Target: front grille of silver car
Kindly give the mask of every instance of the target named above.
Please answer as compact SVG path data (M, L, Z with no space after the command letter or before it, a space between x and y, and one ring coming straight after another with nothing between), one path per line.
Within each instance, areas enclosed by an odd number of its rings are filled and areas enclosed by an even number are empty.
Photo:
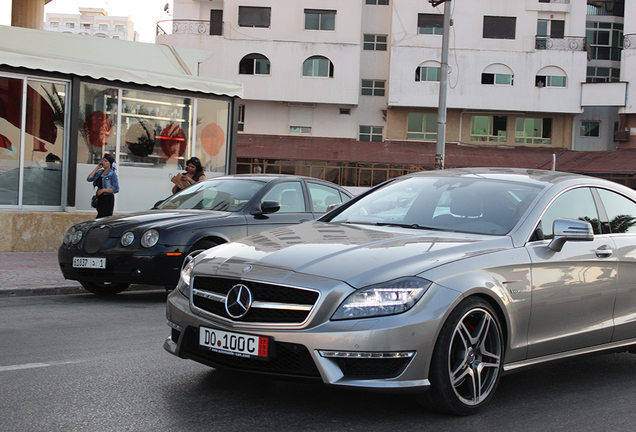
M109 237L110 233L110 227L101 225L103 226L97 226L89 230L86 235L84 242L84 252L91 254L96 252L102 247Z
M239 322L263 323L298 324L305 321L319 297L319 292L311 290L290 287L256 282L225 278L198 276L193 279L193 305L213 315ZM225 300L228 293L237 284L245 285L251 291L253 302L247 313L242 317L237 319L230 317L225 308Z

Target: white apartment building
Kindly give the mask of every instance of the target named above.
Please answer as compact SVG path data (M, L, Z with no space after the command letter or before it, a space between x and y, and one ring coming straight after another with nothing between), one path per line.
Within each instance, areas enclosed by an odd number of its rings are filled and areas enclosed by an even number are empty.
M423 0L174 0L172 29L163 29L156 42L213 52L211 58L199 65L199 75L243 82L245 95L239 107L238 172L251 172L254 165L262 165L266 172L301 173L353 186L371 185L407 172L433 168L437 130L444 7L450 8L450 17L445 167L485 166L540 168L582 172L612 178L630 184L636 168L633 152L616 152L636 145L636 89L626 83L636 81L636 23L623 23L625 14L636 15L636 0L588 2L569 0L453 0L435 7ZM597 38L589 46L586 36ZM604 47L611 52L606 60Z
M119 39L133 41L138 41L139 37L138 33L134 31L134 24L130 18L126 16L109 16L105 10L100 8L93 8L79 7L79 14L47 13L44 26L44 30L83 35L114 39Z

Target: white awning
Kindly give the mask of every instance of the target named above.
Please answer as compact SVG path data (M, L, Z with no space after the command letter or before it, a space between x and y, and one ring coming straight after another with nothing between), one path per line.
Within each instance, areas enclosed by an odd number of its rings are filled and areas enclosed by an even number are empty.
M212 56L211 52L161 45L76 35L6 26L0 26L0 64L16 67L80 76L172 89L235 97L243 97L243 83L198 77L193 75L198 72L198 64Z

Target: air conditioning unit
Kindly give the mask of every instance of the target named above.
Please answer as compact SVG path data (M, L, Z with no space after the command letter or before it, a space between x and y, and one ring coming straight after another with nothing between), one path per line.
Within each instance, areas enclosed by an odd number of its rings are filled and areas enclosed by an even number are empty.
M630 133L627 129L622 131L615 131L614 134L614 141L625 142L630 140Z

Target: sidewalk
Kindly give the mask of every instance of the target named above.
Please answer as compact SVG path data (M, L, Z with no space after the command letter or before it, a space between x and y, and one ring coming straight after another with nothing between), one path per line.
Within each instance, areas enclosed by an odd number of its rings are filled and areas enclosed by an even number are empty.
M0 298L5 297L64 294L89 293L76 281L64 279L57 261L57 251L53 252L0 252ZM163 290L163 288L141 285L133 285L128 290Z

